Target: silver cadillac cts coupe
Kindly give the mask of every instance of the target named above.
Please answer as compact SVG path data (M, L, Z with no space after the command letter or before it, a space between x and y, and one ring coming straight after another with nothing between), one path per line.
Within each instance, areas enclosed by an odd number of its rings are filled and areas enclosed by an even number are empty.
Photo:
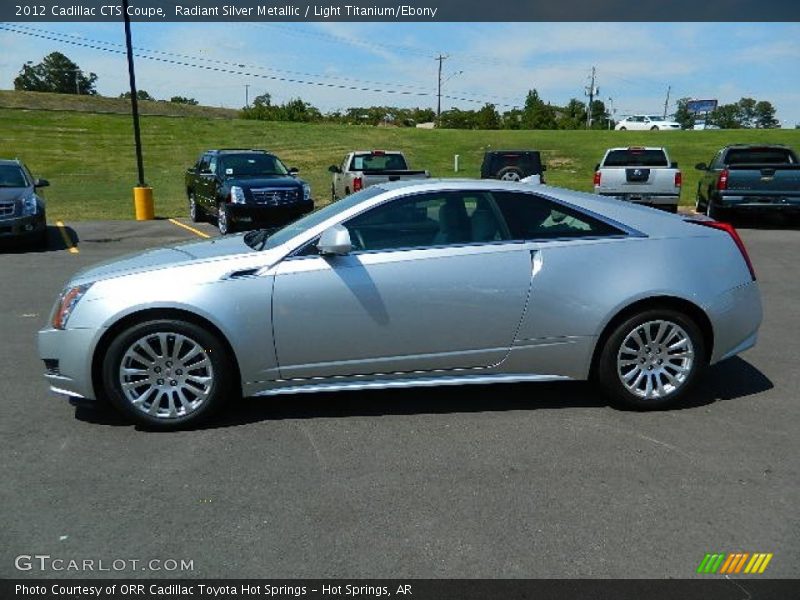
M681 400L706 366L753 347L762 315L760 295L753 268L740 238L730 225L701 218L686 218L612 199L542 185L486 180L428 180L373 186L308 215L278 231L263 230L148 251L82 271L68 283L56 303L48 327L39 332L39 350L52 391L76 398L106 399L135 422L166 430L195 424L236 397L323 391L481 383L591 379L612 399L640 409L663 408Z

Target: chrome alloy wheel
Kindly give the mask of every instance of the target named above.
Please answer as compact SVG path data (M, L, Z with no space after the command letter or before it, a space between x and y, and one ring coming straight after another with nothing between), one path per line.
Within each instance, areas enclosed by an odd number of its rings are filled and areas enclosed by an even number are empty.
M617 373L624 387L631 393L643 399L652 399L663 398L676 392L685 382L692 372L695 360L695 351L691 339L685 330L674 322L663 320L654 320L639 325L626 336L617 355Z
M124 353L119 370L119 385L126 399L137 410L160 419L170 419L184 417L198 410L208 398L214 382L214 371L206 350L193 339L177 333L157 332L145 336L132 343Z

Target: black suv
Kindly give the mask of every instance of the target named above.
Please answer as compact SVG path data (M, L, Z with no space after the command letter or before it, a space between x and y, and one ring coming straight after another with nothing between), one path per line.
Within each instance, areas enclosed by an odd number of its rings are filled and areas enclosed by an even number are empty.
M185 185L188 198L190 219L196 222L204 220L210 216L216 218L220 233L224 235L239 229L253 229L262 225L271 227L285 224L314 209L310 186L296 176L299 171L295 168L287 168L281 160L272 154L263 150L241 149L208 150L202 154L195 165L186 170Z
M544 172L546 168L542 162L540 152L531 150L499 150L495 151L489 151L484 154L483 162L481 168L481 179L491 178L503 180L516 181L534 175L539 175L541 183L544 183Z
M45 202L40 189L49 185L47 180L34 178L26 166L17 160L0 160L0 239L11 238L29 241L44 246L47 242L47 232L45 208Z

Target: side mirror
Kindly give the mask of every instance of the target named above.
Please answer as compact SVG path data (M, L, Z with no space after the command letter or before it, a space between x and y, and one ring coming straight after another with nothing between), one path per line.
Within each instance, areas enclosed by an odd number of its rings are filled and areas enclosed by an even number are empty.
M670 167L673 169L677 169L678 167L678 162L676 161L672 161Z
M320 255L345 255L351 252L352 248L352 244L349 232L343 225L336 225L323 232L317 245Z
M336 165L332 165L328 167L328 171L332 173L341 173L341 169L337 166Z
M39 178L34 181L34 187L37 188L44 187L48 187L50 184L48 180Z
M288 169L288 173L293 176L298 174L299 173L299 169L296 167L291 167Z
M704 171L708 170L708 166L704 163L700 162L702 163L698 163L695 165L695 169L702 171Z

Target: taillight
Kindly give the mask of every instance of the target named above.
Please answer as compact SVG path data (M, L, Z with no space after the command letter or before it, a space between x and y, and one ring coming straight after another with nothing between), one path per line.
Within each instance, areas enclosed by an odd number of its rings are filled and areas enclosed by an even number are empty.
M360 191L363 187L363 181L361 177L355 177L353 180L353 191L355 192Z
M677 187L681 187L682 185L682 174L680 171L676 171L674 177L674 186Z
M727 189L729 172L726 168L720 172L716 185L716 189L721 191Z
M735 228L729 223L707 220L691 220L688 222L724 231L730 235L740 252L747 266L753 281L757 280L753 265L743 242Z
M594 176L593 182L594 186L600 186L601 184L601 177L602 175L600 171L595 171Z

